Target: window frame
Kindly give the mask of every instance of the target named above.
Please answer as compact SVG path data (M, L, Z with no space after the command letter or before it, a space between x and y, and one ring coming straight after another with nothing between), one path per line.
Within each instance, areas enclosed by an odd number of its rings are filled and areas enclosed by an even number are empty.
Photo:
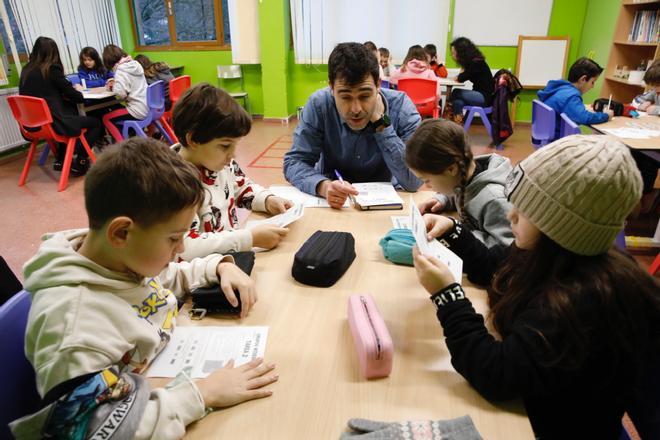
M168 29L170 36L170 43L166 45L141 45L137 30L136 16L134 4L134 0L128 0L131 17L131 24L135 45L135 52L142 52L175 51L206 51L231 50L231 44L226 44L224 40L223 13L221 0L213 0L215 19L216 37L216 41L211 41L181 42L176 40L176 19L174 9L173 0L162 0L165 5L168 22Z

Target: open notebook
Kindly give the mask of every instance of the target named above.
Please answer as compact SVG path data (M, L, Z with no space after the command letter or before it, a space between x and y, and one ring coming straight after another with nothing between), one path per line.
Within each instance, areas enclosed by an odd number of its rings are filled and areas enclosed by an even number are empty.
M362 210L396 210L403 209L403 201L396 191L391 183L387 182L368 182L364 183L354 183L352 184L360 193L352 199L357 207Z

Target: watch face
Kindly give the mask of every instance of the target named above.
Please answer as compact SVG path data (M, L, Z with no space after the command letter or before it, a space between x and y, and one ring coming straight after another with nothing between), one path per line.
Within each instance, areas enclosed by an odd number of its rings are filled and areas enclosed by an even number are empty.
M391 121L389 115L387 114L383 114L382 119L383 122L386 127L391 125Z

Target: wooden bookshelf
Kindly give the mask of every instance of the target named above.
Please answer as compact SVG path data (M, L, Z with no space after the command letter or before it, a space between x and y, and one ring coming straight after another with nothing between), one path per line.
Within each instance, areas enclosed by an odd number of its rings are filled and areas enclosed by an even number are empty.
M632 42L627 40L632 29L636 12L644 10L660 10L660 0L622 0L613 38L613 42L605 70L605 77L601 91L600 96L605 97L612 95L612 99L624 103L629 103L637 95L643 91L643 85L629 82L625 79L614 77L615 66L628 66L628 70L635 70L642 60L654 60L660 58L660 44L648 42Z

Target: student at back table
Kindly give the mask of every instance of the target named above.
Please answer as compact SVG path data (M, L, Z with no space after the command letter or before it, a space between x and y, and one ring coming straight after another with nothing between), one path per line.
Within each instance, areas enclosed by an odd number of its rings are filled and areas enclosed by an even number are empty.
M594 87L595 82L604 70L596 62L583 56L575 62L569 70L568 79L551 80L544 89L538 92L538 96L541 101L555 110L557 118L555 133L555 138L559 138L560 122L560 116L563 112L573 121L578 124L588 125L606 122L612 118L613 112L609 109L604 112L600 113L590 111L585 107L582 96Z

